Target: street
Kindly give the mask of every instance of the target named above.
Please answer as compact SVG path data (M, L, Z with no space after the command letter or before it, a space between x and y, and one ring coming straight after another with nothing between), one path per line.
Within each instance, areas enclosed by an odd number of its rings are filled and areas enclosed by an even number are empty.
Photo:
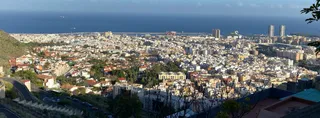
M24 85L18 81L12 78L5 78L7 77L3 78L2 79L9 82L13 84L13 85L23 96L25 100L30 101L36 101L33 97L32 95L25 85Z
M12 112L12 111L8 109L4 106L0 104L0 112L6 114L4 115L8 118L21 118L16 114Z

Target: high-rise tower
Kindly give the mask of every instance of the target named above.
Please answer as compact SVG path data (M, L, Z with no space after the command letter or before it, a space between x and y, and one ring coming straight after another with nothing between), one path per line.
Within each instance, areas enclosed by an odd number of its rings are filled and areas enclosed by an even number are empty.
M285 36L285 32L286 28L285 25L281 25L280 28L280 32L279 32L281 37L284 37Z
M213 29L212 32L213 36L216 38L220 38L220 29Z
M274 35L274 25L270 25L269 28L269 29L268 33L269 37L273 37Z

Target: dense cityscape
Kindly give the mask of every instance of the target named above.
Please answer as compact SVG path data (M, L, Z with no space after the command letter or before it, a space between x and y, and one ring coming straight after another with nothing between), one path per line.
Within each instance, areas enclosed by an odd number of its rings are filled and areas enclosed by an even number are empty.
M79 117L168 117L211 117L212 109L218 108L227 100L234 100L244 98L269 90L287 91L297 93L310 89L314 84L316 89L320 89L317 77L318 73L314 66L318 66L320 62L317 61L316 48L305 45L311 42L319 40L319 37L312 37L297 35L285 35L286 27L283 25L279 26L280 32L276 34L274 25L270 25L268 29L268 35L261 35L247 36L241 35L239 31L235 31L225 36L220 36L220 29L213 29L211 34L188 35L171 31L161 34L148 34L136 33L140 35L114 34L110 32L47 34L9 34L23 44L30 45L31 49L25 54L19 57L12 57L8 60L10 65L8 73L2 66L1 73L7 81L13 81L9 78L14 78L24 85L28 89L26 93L18 89L24 97L14 94L1 93L3 97L13 98L15 102L10 104L18 104L24 107L32 106L34 108L46 109L46 111L55 111L50 115L54 116L55 112ZM259 117L264 112L256 113L253 109L253 113L243 114L244 117ZM29 116L40 117L33 114L28 114L23 117Z

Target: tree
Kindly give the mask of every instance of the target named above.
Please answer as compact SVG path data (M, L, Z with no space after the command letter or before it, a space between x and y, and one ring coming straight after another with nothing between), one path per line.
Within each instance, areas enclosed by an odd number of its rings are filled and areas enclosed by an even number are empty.
M225 112L219 112L216 116L216 118L229 118L228 114Z
M112 69L111 74L116 76L120 78L123 77L127 77L125 75L125 71L123 70L113 70Z
M315 21L318 21L320 18L320 7L319 9L320 5L320 0L316 0L316 3L311 5L309 8L305 8L302 10L301 11L302 14L307 14L311 13L312 17L305 20L306 22L311 23Z
M24 79L30 80L32 84L33 83L35 84L39 87L42 87L43 81L39 79L38 78L36 74L36 73L33 72L29 70L25 71L19 71L14 74L13 75L13 76L18 77L20 77Z
M312 46L317 48L316 49L315 51L317 56L320 51L320 41L316 41L314 42L308 43L308 46Z
M36 55L40 57L45 57L45 53L43 52L41 52Z
M47 68L51 65L49 64L51 63L47 62L44 64L44 68L48 69Z
M307 14L311 13L312 17L305 20L306 22L311 23L315 21L319 21L320 17L320 0L316 0L316 3L311 5L309 8L305 8L302 10L301 11L302 14ZM316 54L317 56L320 51L320 42L318 41L314 42L312 42L307 45L312 46L313 46L317 48L315 52L316 52Z
M61 60L66 61L68 61L66 60L70 57L69 56L63 55L62 57L61 55Z
M78 94L82 94L82 95L86 93L85 90L86 92L85 88L77 88L79 89L75 90L75 93Z
M110 102L111 110L115 116L117 118L128 118L133 116L133 117L137 118L141 117L142 109L142 104L139 99L139 98L136 94L130 95L130 93L123 93L125 94L118 95L115 99Z
M17 98L18 94L17 96L17 92L15 92L12 84L8 82L4 81L3 81L5 85L5 94L6 98L11 98L12 99Z
M92 76L93 74L93 78L98 79L99 79L104 76L104 72L103 70L104 66L106 66L105 62L101 60L93 59L89 61L90 63L95 64L91 67L90 72Z
M221 111L218 115L219 117L222 116L224 117L227 113L227 115L232 117L233 118L240 118L244 116L244 115L248 113L252 110L252 106L244 102L238 102L234 100L226 100L222 105L222 113Z
M62 106L67 105L71 105L72 101L71 101L67 99L64 99L58 102L59 105L64 105Z

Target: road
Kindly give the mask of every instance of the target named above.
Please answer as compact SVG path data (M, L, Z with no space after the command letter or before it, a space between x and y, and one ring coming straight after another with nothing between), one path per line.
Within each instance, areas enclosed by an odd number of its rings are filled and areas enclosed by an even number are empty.
M30 101L36 101L30 92L25 85L21 83L15 79L14 78L10 78L4 77L5 78L0 78L2 79L9 82L13 84L13 85L23 96L25 100Z
M0 112L3 113L4 113L4 115L8 118L21 118L16 114L12 112L12 111L8 109L4 106L0 104Z

